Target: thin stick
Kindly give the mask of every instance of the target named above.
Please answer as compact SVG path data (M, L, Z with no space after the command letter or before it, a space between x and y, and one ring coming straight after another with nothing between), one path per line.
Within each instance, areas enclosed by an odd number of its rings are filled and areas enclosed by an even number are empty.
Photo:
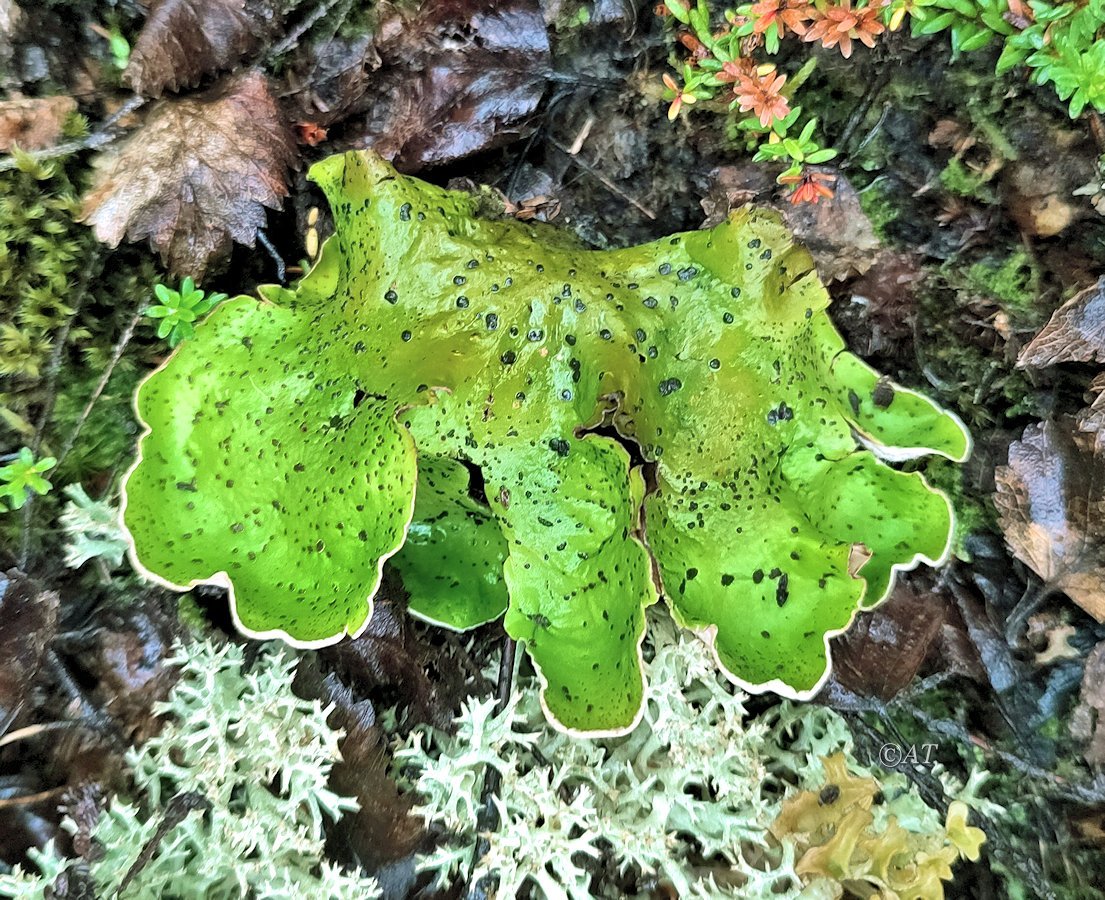
M36 460L43 442L45 430L52 415L57 397L57 379L61 365L61 361L72 325L83 306L85 292L82 287L73 310L60 329L46 371L46 392L47 398L39 417L30 449ZM27 570L30 557L30 535L33 518L34 494L30 493L22 507L19 567L23 572Z
M280 42L272 47L266 55L267 61L271 61L296 47L300 38L342 0L328 0L321 4L313 11Z
M137 325L141 317L141 309L146 300L142 300L120 338L114 347L112 357L80 415L74 428L57 458L57 467L60 468L75 444L95 405L104 391L109 380L131 340Z
M263 229L259 229L256 234L256 239L268 253L275 263L277 279L281 285L286 284L286 264L275 247L271 242Z
M0 810L20 806L32 805L47 800L64 793L69 787L64 785L55 788L28 795L9 798L4 798L0 799Z
M0 738L0 748L44 733L67 730L72 728L85 727L97 732L100 728L79 720L59 721L29 725L11 732Z
M549 143L565 154L573 163L581 168L597 180L605 187L614 194L632 205L652 221L657 218L656 214L633 197L625 192L586 162L577 156L571 154L569 150L557 141L550 139Z
M855 132L866 116L877 97L890 81L890 76L889 72L884 72L877 80L868 87L860 101L849 118L839 139L835 142L842 152L847 152L847 146Z

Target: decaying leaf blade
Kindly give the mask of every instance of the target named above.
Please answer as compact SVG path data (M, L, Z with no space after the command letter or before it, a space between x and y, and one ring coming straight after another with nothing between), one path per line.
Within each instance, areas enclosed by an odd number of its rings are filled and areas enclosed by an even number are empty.
M1093 448L1093 437L1070 426L1050 420L1027 428L1021 439L1010 446L1008 465L997 469L994 500L1005 539L1014 554L1032 568L1048 584L1063 591L1098 621L1105 621L1105 457Z
M294 145L262 73L250 71L226 80L202 95L158 103L142 126L121 145L97 158L97 181L84 200L82 216L100 240L114 248L124 237L133 241L148 239L174 273L200 279L213 261L228 252L234 240L251 247L265 222L266 208L278 209L287 193L286 172L294 161Z
M194 86L205 75L228 68L259 46L275 25L275 8L268 0L155 0L135 42L123 78L137 93L158 97L165 91Z
M1017 362L1018 367L1044 367L1063 362L1105 362L1105 276L1095 284L1081 291L1057 309L1047 324L1020 353Z

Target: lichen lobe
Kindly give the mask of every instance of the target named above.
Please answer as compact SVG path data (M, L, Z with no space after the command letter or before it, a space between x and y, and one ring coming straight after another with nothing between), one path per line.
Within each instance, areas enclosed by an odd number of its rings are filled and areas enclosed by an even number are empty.
M138 406L149 429L141 463L129 479L127 521L143 564L175 584L206 580L224 570L260 625L309 641L341 619L338 635L364 624L382 560L406 540L395 557L418 615L460 629L501 615L541 671L545 709L561 727L591 733L621 733L637 722L644 690L640 652L645 608L657 599L652 563L679 623L710 636L719 663L740 684L806 696L827 672L827 636L845 628L858 609L883 599L896 568L943 560L951 531L950 507L916 475L900 473L879 459L932 452L963 460L970 442L959 420L916 393L891 385L846 350L825 311L828 300L805 253L771 214L743 209L715 228L621 250L589 251L558 231L476 218L474 199L398 175L381 159L358 152L323 160L310 173L330 198L336 229L315 269L293 290L265 288L263 302L241 298L207 324L145 385ZM620 440L587 431L606 420L656 468L651 491ZM181 533L200 520L217 534L198 550L180 553ZM871 553L858 578L848 568L857 544ZM175 482L196 483L188 498L178 497Z

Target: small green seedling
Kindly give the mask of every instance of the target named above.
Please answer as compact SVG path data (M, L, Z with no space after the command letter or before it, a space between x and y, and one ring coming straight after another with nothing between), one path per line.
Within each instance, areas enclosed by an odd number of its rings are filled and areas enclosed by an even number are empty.
M52 488L52 484L42 475L56 465L55 457L45 457L36 461L30 448L23 447L11 463L0 468L0 511L4 510L6 501L9 509L16 510L21 509L32 493L45 496Z
M183 278L179 292L161 284L154 285L154 292L160 303L150 307L144 312L148 317L159 320L157 332L157 336L168 341L170 347L176 347L181 341L191 337L194 333L194 324L228 296L221 293L206 294L195 286L192 277Z
M914 391L892 384L847 351L825 310L830 300L805 252L773 213L742 209L714 229L673 235L643 246L596 252L550 226L477 218L478 199L400 175L367 151L330 157L310 170L332 203L336 230L310 274L293 290L274 286L223 303L139 390L137 408L147 430L125 488L125 519L139 567L177 589L209 582L229 587L234 618L244 632L317 647L363 631L386 559L402 574L415 615L459 630L501 617L540 670L546 713L566 730L621 734L636 724L642 705L644 609L664 595L678 621L707 640L724 671L739 685L806 698L828 677L827 640L888 594L895 570L946 558L953 528L950 504L917 473L903 473L882 462L933 453L963 461L971 443L960 421Z

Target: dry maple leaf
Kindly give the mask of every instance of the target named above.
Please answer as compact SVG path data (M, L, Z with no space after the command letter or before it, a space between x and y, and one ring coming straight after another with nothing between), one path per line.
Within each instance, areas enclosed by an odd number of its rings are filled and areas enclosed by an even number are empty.
M264 40L272 35L279 20L270 0L155 0L135 44L123 79L139 93L158 97L165 90L193 86L205 75L228 68L256 49Z
M1065 423L1050 421L1027 427L1021 439L1010 446L1008 465L997 469L994 501L999 513L999 523L1010 549L1045 581L1047 586L1062 591L1097 620L1105 623L1105 457L1093 450L1093 437Z
M265 225L265 207L278 209L287 193L286 170L295 160L294 142L261 72L252 71L227 79L205 94L157 104L143 125L122 145L97 159L98 178L85 200L82 215L100 240L114 248L125 236L132 241L149 240L175 274L201 278L213 259L229 251L233 240L252 247L259 229Z
M1094 285L1078 293L1059 308L1040 332L1021 352L1017 361L1018 367L1043 367L1063 362L1105 362L1105 276Z

